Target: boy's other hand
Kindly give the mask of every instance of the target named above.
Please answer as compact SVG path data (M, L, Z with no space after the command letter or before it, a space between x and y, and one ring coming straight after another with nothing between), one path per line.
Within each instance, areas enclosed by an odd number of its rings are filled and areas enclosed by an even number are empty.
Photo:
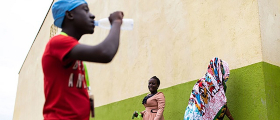
M112 26L113 22L118 22L122 23L122 20L124 15L122 11L117 11L115 12L110 14L109 19L110 22Z

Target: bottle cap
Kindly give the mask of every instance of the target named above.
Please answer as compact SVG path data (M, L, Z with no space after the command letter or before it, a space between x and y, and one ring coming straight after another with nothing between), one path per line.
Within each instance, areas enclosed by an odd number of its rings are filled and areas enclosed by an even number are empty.
M99 26L99 22L98 21L94 21L94 24L95 26Z

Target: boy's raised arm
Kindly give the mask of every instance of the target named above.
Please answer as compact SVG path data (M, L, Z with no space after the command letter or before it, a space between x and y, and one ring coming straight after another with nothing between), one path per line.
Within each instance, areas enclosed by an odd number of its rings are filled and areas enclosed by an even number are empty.
M95 62L103 63L107 63L111 61L115 55L117 51L119 46L120 32L120 27L122 23L123 13L119 11L118 11L111 14L110 13L109 19L112 26L112 27L108 35L105 39L104 41L97 45L93 46L82 44L78 44L74 47L72 49L65 57L74 59L79 60Z

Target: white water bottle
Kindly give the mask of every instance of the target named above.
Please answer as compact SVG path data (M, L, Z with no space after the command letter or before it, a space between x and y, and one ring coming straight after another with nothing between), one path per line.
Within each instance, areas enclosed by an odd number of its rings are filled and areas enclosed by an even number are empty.
M97 21L94 22L94 25L97 26L98 26L105 29L111 29L111 25L108 18L104 18L102 19L101 19ZM134 23L133 19L122 19L122 23L121 28L123 30L131 30L133 29L133 25Z

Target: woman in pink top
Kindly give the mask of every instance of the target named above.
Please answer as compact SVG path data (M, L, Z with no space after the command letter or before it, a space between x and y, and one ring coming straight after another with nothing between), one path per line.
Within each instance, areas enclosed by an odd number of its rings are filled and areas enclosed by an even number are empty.
M165 98L163 93L161 92L157 92L158 88L160 84L160 80L155 76L154 76L149 80L148 84L148 88L150 92L150 94L149 94L143 99L142 103L145 107L145 110L141 112L142 116L143 116L143 120L164 120L163 114L165 105Z

